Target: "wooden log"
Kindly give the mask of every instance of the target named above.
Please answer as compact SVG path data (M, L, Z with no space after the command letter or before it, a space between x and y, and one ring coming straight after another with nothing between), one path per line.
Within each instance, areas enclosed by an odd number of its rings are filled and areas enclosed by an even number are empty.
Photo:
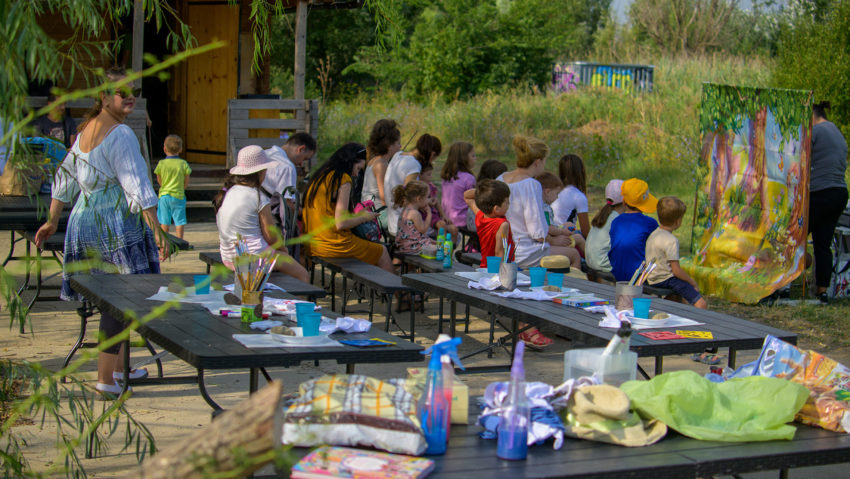
M129 477L134 479L199 478L223 471L229 471L235 469L234 452L238 447L246 457L256 457L281 445L283 413L280 403L283 385L277 380L270 384L233 408L223 413L210 424L189 437L177 445L158 453L147 460ZM264 465L264 463L242 471L240 477L246 477Z

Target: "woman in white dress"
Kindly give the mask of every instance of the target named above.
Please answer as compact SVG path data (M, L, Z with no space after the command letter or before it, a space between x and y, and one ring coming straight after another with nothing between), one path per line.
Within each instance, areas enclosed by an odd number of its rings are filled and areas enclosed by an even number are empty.
M384 183L384 179L389 161L401 148L400 141L400 132L397 122L391 119L381 119L373 125L367 147L368 159L364 173L360 201L372 201L376 210L380 209L387 204L387 195ZM387 210L382 210L378 217L381 226L385 231L387 227Z

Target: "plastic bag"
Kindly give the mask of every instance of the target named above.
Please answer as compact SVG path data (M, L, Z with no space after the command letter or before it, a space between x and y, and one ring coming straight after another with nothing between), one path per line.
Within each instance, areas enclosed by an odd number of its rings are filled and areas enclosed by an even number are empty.
M734 442L775 440L780 439L791 440L796 430L794 426L788 425L805 402L810 392L801 385L781 379L764 377L752 377L732 379L722 383L714 383L691 371L678 371L659 375L648 381L629 381L620 386L629 397L633 408L646 418L658 419L674 430L695 439Z

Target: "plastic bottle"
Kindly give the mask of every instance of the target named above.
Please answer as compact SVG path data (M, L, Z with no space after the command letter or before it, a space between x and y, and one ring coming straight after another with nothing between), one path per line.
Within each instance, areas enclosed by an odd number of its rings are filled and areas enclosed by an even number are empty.
M446 269L451 268L452 264L452 259L453 245L452 240L451 233L447 233L446 238L443 244L443 268Z
M448 422L451 416L451 391L447 392L445 388L444 375L441 360L442 355L456 349L461 340L457 337L443 343L434 345L422 354L432 353L428 368L426 385L418 407L418 415L427 443L425 454L435 455L444 454L447 448L448 436Z
M445 230L441 227L438 232L436 240L437 247L436 256L436 261L443 261L444 255L443 249L443 245L445 241Z
M524 342L518 342L511 370L511 378L508 393L499 422L498 433L497 456L502 459L511 460L524 460L527 456L527 445L530 416L530 409L525 388L525 378L523 360Z
M445 352L440 355L443 378L443 383L444 393L451 406L453 396L454 366L455 365L465 370L457 353L457 348L461 342L460 338L452 338L445 334L440 334L434 344L442 345L450 341L454 346L448 345L444 348ZM446 423L447 437L450 433L451 425L451 415L450 413Z
M620 327L614 337L609 342L602 354L602 356L623 354L629 351L629 346L630 336L632 333L631 324L627 322L622 322Z

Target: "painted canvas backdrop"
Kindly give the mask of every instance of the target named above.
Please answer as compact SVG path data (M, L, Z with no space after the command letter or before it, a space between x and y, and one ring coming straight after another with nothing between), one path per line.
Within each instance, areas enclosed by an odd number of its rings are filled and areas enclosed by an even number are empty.
M682 266L698 283L703 294L715 295L734 301L752 304L792 281L803 271L807 231L807 217L811 139L811 117L812 95L810 91L765 89L709 84L704 84L700 116L701 141L702 147L697 175L698 185L696 198L691 257L682 260Z

